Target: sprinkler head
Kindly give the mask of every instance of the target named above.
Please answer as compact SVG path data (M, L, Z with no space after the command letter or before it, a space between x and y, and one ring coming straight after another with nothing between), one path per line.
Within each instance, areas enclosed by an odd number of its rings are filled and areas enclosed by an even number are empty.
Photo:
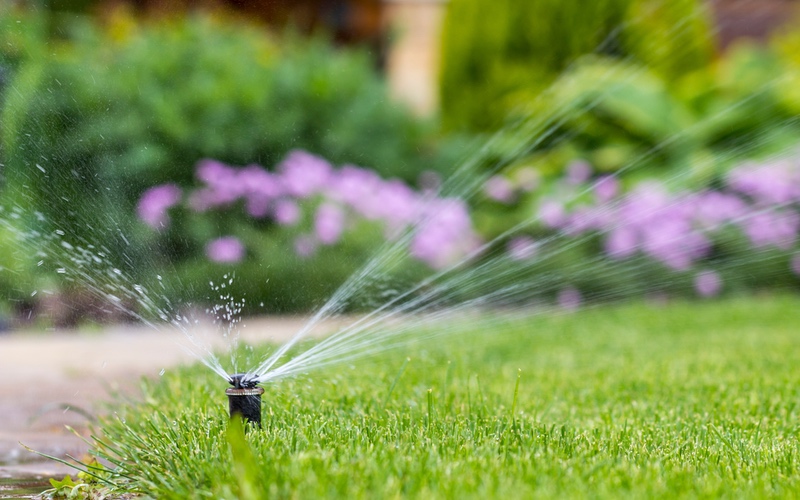
M234 374L229 376L229 382L233 387L227 389L226 394L229 400L229 411L231 419L236 415L240 415L244 420L245 424L251 424L260 428L261 426L261 396L264 392L263 388L257 386L257 380L249 378L248 374Z

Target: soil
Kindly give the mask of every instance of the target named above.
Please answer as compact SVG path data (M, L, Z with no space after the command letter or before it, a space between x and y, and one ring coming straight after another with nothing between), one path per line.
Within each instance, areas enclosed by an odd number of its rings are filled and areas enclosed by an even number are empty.
M138 396L138 383L141 377L158 377L162 372L183 363L193 363L198 359L185 351L185 337L176 331L167 329L157 331L141 326L112 326L98 331L31 331L0 334L0 478L16 478L53 477L74 474L74 470L55 461L45 459L25 449L20 443L42 453L58 457L85 457L88 445L65 427L73 427L79 434L86 434L90 417L114 408L103 404L113 400L115 393L134 398ZM240 338L249 343L286 340L304 324L304 317L262 318L245 321ZM197 328L198 334L213 340L218 347L225 346L225 340L210 324ZM320 328L320 332L328 331L336 325L329 323Z

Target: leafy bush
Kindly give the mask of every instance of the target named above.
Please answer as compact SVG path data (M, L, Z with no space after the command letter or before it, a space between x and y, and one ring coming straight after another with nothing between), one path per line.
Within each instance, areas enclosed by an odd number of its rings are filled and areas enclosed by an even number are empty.
M658 69L665 77L670 78L704 66L710 61L713 53L709 24L700 2L693 0L666 2L655 0L605 0L592 2L553 0L530 2L475 0L458 0L450 3L443 38L441 93L443 121L450 129L493 130L500 126L510 112L534 99L579 57L591 53L632 59Z
M609 172L624 169L627 178L674 175L689 171L685 179L694 187L701 187L719 177L731 163L743 157L756 157L774 154L795 143L800 127L794 118L796 112L787 105L778 85L788 72L785 65L770 50L743 45L734 50L716 64L671 81L639 66L610 59L586 59L561 76L546 100L539 100L530 105L524 127L510 128L506 133L511 147L498 148L494 153L507 164L535 165L545 173L559 173L574 158L586 159L600 170Z
M368 164L384 175L414 182L423 170L444 170L450 162L429 127L390 102L366 52L333 50L324 40L300 40L289 34L278 39L260 29L203 15L141 24L120 15L105 28L77 21L60 40L52 40L46 50L18 58L28 50L28 24L9 21L10 32L1 35L14 50L3 49L15 91L2 94L2 158L6 199L41 212L43 218L31 222L46 233L59 230L69 242L102 244L109 259L134 276L169 265L173 255L151 251L152 235L134 219L136 202L145 189L169 181L187 187L192 185L195 162L210 156L231 164L259 163L273 165L295 147L323 153L334 161ZM178 252L188 244L174 240L172 249Z
M513 270L494 270L495 274L513 274L518 280L536 283L536 293L568 304L579 302L583 297L595 300L621 299L646 294L684 295L693 292L701 296L714 296L723 292L797 286L800 268L800 162L796 153L762 162L741 162L724 175L716 186L697 189L676 189L680 184L673 179L660 181L652 179L625 190L617 176L598 174L586 163L573 163L565 175L531 193L513 179L501 178L509 185L501 198L493 190L486 193L495 200L497 215L504 208L514 214L503 226L501 214L486 223L487 212L475 214L476 224L486 237L486 227L503 237L495 243L495 254L504 254L509 258L505 265ZM529 220L522 231L509 231L521 218Z
M247 283L230 283L242 294L247 293L249 301L258 301L271 310L307 308L325 299L354 272L374 255L385 241L398 243L398 252L389 252L383 262L398 275L425 272L425 266L411 263L405 257L409 255L433 268L442 268L464 257L477 246L478 239L472 228L467 206L458 199L437 197L416 191L398 179L385 180L371 170L348 165L336 169L324 159L302 151L294 151L272 172L256 165L235 168L214 160L202 160L195 173L203 185L184 196L176 184L158 185L147 190L139 201L138 214L142 221L160 233L159 240L173 257L186 262L178 267L185 270L182 281L202 291L209 277L236 270L247 276ZM173 217L179 218L180 224L170 224ZM347 304L352 308L363 304ZM178 204L182 210L172 210Z

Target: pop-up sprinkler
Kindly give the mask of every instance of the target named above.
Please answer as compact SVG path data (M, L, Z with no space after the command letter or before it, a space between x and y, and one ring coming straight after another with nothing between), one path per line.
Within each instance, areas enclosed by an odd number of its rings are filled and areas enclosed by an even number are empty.
M229 382L233 387L226 389L226 394L229 400L229 409L231 419L236 415L240 415L244 420L245 424L252 424L260 428L261 426L261 396L264 392L263 388L257 386L258 381L248 374L241 373L229 375Z

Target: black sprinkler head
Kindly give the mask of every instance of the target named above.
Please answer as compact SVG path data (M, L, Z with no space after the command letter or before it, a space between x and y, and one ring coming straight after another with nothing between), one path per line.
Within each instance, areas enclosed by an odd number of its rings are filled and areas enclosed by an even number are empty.
M229 382L234 388L239 389L246 389L255 388L258 383L257 379L253 378L252 374L242 373L237 373L229 376Z
M226 394L229 400L229 411L231 419L238 414L243 418L246 424L251 424L261 428L261 396L264 392L263 388L257 386L258 381L244 373L229 375L229 382L233 387L227 389Z

